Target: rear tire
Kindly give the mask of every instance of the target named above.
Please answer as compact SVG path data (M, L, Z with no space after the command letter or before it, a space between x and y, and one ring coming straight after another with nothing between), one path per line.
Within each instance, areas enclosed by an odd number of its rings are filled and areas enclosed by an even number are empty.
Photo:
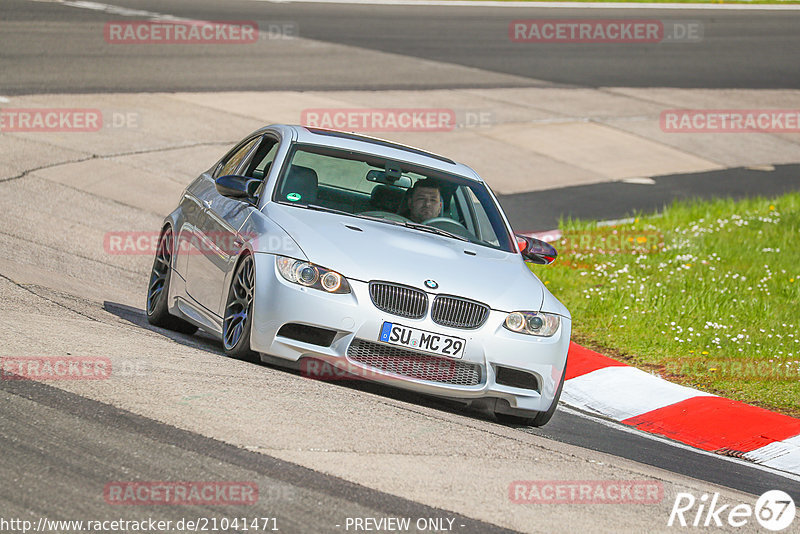
M172 268L171 262L174 242L171 226L167 226L163 231L159 240L147 292L146 313L148 322L152 325L190 335L197 331L198 327L182 319L170 314L168 308L168 298Z
M233 358L254 362L259 362L258 354L251 350L250 341L252 326L252 311L255 287L255 265L252 255L248 254L242 258L237 267L232 280L224 313L223 326L223 345L226 355Z

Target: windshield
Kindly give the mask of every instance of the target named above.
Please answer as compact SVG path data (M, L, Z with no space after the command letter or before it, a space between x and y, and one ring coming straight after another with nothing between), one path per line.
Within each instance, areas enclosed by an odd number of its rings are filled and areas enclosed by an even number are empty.
M421 231L436 233L448 238L456 239L515 253L497 205L484 184L413 164L386 159L379 156L310 145L296 145L290 154L274 192L273 200L305 208L319 207L343 214L379 220L387 223L403 225Z

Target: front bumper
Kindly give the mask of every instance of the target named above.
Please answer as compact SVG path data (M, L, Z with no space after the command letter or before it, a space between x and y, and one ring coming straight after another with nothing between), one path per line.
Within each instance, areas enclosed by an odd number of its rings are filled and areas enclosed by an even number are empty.
M559 331L551 337L543 338L511 332L502 326L507 313L492 310L483 326L473 330L446 327L432 322L429 311L423 319L408 319L384 312L375 307L369 295L368 283L350 279L351 294L330 294L288 282L277 272L274 255L257 253L255 257L257 282L252 319L251 346L254 351L295 362L303 358L313 358L370 380L422 393L466 401L482 399L504 399L512 409L534 412L546 411L550 406L564 371L570 335L571 323L569 318L562 317ZM466 339L466 350L459 360L416 352L425 360L439 362L446 375L477 367L480 373L478 381L454 380L451 375L420 379L417 373L403 373L403 366L369 365L362 349L387 349L383 361L397 354L397 347L378 342L384 320L423 330ZM297 340L278 334L282 327L289 323L313 326L335 332L332 342L327 346ZM537 377L538 386L535 390L498 383L497 372L500 367L527 372Z

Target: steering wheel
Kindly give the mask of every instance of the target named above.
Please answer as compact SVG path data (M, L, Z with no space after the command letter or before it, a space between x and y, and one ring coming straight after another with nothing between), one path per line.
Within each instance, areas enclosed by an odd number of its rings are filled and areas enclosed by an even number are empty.
M358 213L358 215L361 215L381 218L397 222L406 222L410 220L396 213L385 211L376 210L374 211L367 211Z
M422 222L424 224L429 225L463 237L470 237L471 235L465 226L459 222L447 217L435 217Z

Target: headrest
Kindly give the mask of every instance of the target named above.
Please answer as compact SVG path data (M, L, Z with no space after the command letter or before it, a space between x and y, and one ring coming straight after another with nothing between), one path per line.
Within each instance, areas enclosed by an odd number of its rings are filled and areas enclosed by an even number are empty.
M296 165L292 165L283 184L279 199L306 204L315 202L317 200L318 186L318 178L316 172L310 168Z
M382 184L378 184L371 190L371 202L372 206L381 211L397 212L404 195L404 190L399 187Z

